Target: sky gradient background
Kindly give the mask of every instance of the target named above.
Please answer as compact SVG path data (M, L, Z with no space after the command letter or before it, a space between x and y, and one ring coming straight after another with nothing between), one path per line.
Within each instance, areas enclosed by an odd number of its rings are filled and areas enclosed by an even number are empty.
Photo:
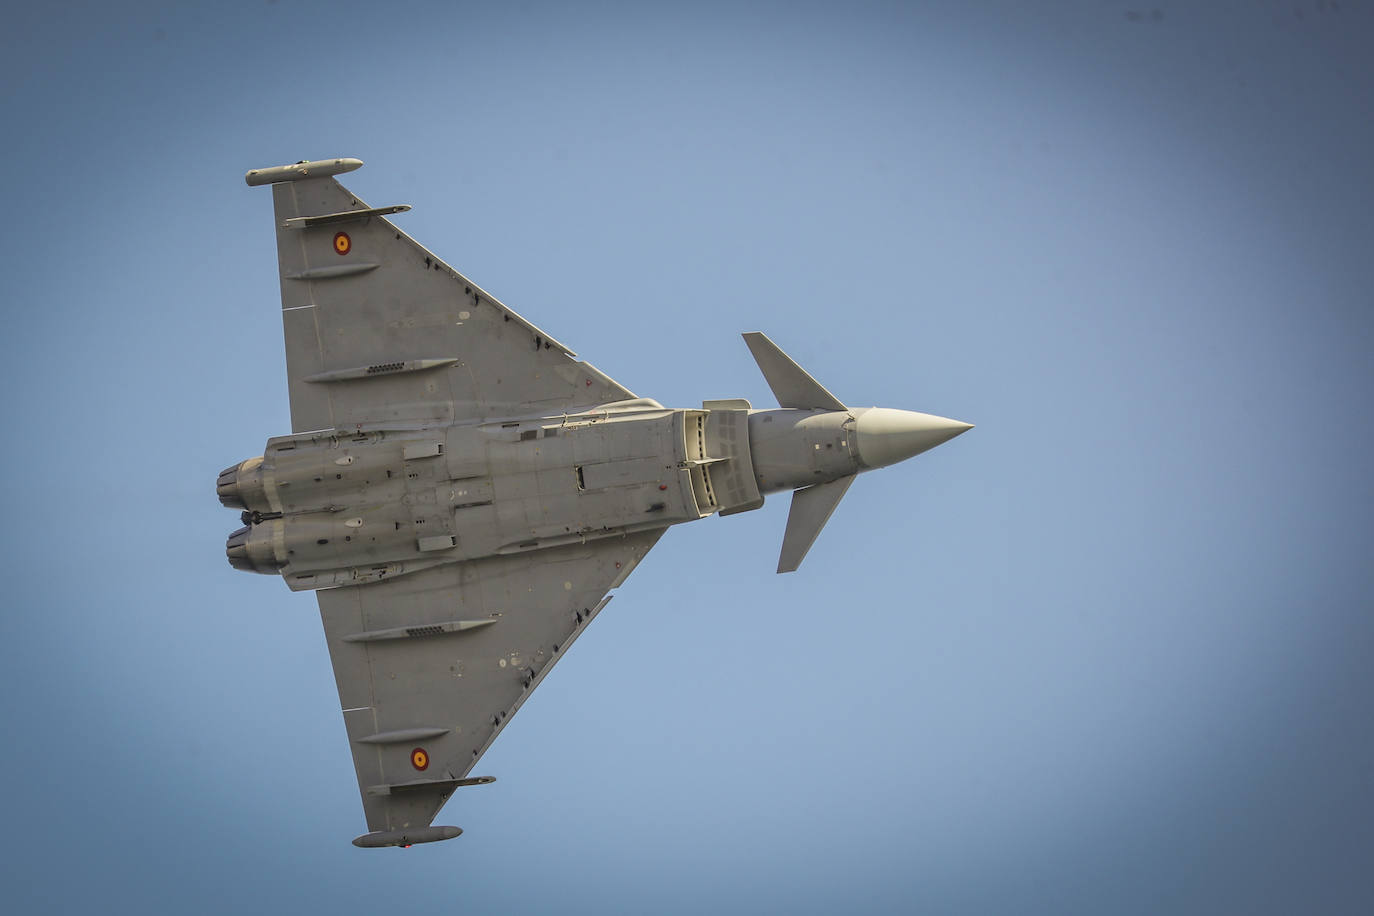
M1374 489L1370 473L1374 338L1374 13L1367 2L747 5L278 3L13 7L0 34L5 196L2 362L8 444L1 454L8 581L0 623L8 821L0 874L11 911L649 912L1366 913L1374 909ZM738 332L762 329L846 403L916 409L977 423L977 429L918 459L859 479L796 575L773 574L788 502L671 530L478 766L500 782L456 793L438 820L466 828L462 839L408 850L358 851L347 841L365 829L314 600L225 564L223 539L238 521L214 499L215 473L289 430L269 192L243 185L244 170L337 155L368 163L342 181L372 206L411 203L404 230L617 380L672 407L737 396L774 403Z

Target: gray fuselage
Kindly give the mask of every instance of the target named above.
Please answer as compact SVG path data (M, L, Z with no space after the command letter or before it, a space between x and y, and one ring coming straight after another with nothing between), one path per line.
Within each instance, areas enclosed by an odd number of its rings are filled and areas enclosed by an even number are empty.
M350 436L331 431L270 439L262 455L223 472L218 489L224 504L245 510L246 527L229 536L228 554L236 567L283 575L293 590L357 584L442 563L538 549L692 521L718 511L741 511L762 505L762 493L799 487L854 473L858 462L845 435L854 418L834 411L720 409L714 410L666 409L647 399L578 414L459 425L436 429L360 431Z
M707 409L668 409L649 399L636 399L581 413L407 430L324 431L270 439L262 455L225 470L217 483L222 503L244 510L245 526L229 536L226 548L231 564L240 569L281 574L293 590L363 584L441 564L568 545L759 508L766 493L823 485L922 451L959 432L939 417L878 408L753 410L743 401L707 402Z

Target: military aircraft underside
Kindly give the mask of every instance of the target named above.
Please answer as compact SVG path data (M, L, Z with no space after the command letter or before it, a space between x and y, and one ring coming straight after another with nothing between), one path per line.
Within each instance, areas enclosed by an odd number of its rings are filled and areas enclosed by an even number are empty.
M409 238L387 218L409 206L368 207L333 177L363 165L357 159L334 159L249 171L247 184L273 188L292 432L269 440L262 454L223 470L216 485L222 504L242 511L243 526L227 538L227 559L237 569L282 576L290 589L316 591L368 827L355 846L402 846L457 837L460 828L430 825L455 788L492 781L467 775L504 726L668 526L760 508L768 492L793 491L777 572L795 571L857 473L905 460L968 430L971 425L925 413L844 405L760 332L743 335L780 406L756 411L743 399L705 401L700 409L669 408L620 386Z

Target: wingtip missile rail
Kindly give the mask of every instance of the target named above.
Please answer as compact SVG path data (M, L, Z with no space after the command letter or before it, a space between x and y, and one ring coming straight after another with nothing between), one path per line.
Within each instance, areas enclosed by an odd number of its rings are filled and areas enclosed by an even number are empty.
M245 173L245 181L250 186L255 186L337 175L356 170L364 164L361 160L354 158L339 158L335 159L310 161L303 160L293 164L252 170Z
M352 841L353 845L360 848L380 848L392 846L407 847L418 844L436 842L455 838L463 833L461 828L454 826L425 826L392 831L375 831L355 837Z

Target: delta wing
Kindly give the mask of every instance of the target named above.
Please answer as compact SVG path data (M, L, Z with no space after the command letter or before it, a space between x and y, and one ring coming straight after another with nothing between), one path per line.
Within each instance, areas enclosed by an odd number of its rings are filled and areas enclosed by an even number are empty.
M508 308L397 228L386 216L409 206L369 207L328 174L306 175L283 168L248 173L249 184L272 183L293 431L430 425L541 412L554 413L632 398L633 394ZM355 167L347 159L332 171Z
M427 826L455 788L485 780L466 780L468 772L537 685L609 599L607 592L621 583L662 534L662 529L540 552L498 556L428 570L371 585L324 590L317 593L369 830L392 832Z

